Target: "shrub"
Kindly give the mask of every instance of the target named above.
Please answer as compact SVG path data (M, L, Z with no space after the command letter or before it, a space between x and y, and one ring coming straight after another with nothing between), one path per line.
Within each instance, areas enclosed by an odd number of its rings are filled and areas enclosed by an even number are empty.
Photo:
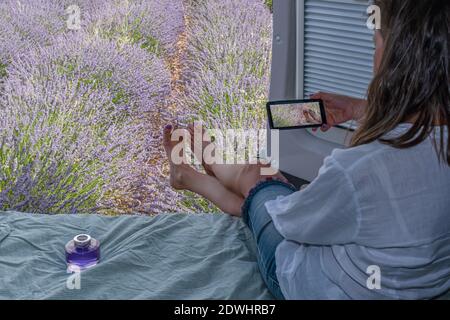
M153 117L152 113L159 114L159 106L169 90L169 75L162 61L137 47L125 46L121 51L110 41L98 39L85 40L82 36L56 39L54 45L38 49L26 55L17 56L8 68L8 78L4 81L1 97L0 163L2 167L0 178L0 209L10 209L37 212L81 212L102 210L109 207L117 207L115 200L123 190L139 181L144 187L161 184L162 174L145 163L159 152L159 143L146 135L149 125L140 120ZM164 196L169 195L167 203L172 203L170 192L160 193L160 202L165 202Z
M197 4L189 10L193 20L188 28L189 44L187 61L188 69L186 83L186 92L179 103L188 106L193 118L199 118L212 127L225 129L230 128L260 128L265 126L264 105L268 96L271 44L271 14L260 0L249 0L244 2L235 0L208 0Z
M89 33L100 36L107 39L116 41L119 45L128 44L136 44L152 53L162 55L163 52L171 54L179 33L184 30L184 12L182 0L135 0L131 1L115 0L103 1L105 0L65 0L67 6L73 4L79 5L82 15L83 28L87 29Z
M66 28L65 19L66 19L64 5L60 2L53 2L46 0L29 0L25 1L7 0L0 1L0 14L1 18L0 29L0 62L4 64L10 61L15 54L31 50L37 46L41 46L50 45L54 36L65 32Z

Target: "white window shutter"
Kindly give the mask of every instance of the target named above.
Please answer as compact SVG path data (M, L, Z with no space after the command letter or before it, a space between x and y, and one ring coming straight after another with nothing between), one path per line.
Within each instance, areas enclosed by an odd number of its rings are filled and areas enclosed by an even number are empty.
M304 4L303 13L304 28L302 36L303 44L298 46L302 50L301 54L303 63L300 69L303 73L303 77L300 82L303 87L303 94L306 99L310 94L320 91L337 93L362 98L366 96L368 86L372 78L374 45L373 40L373 31L367 27L367 9L370 1L360 0L305 0L300 2Z

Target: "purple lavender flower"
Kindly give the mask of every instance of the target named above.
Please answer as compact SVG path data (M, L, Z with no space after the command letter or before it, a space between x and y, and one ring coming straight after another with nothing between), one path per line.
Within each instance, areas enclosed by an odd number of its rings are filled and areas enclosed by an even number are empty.
M138 46L127 44L119 46L114 42L81 32L54 36L50 45L30 47L29 52L17 52L9 62L8 75L0 87L0 168L0 210L14 210L51 213L68 212L123 212L131 208L120 208L121 203L128 201L138 210L150 210L153 214L172 206L176 197L170 189L163 174L157 168L163 165L159 146L159 124L148 121L163 117L164 99L170 92L170 73L161 59ZM155 195L160 204L145 207L144 193L157 188L161 190ZM152 136L151 131L158 133ZM153 159L153 167L149 162Z
M186 93L179 100L179 104L188 105L191 109L191 117L199 118L205 122L211 127L222 128L261 128L265 127L264 112L264 105L268 96L272 29L270 12L261 0L240 1L236 0L208 0L203 2L195 2L189 9L192 20L188 27L189 45L187 63Z
M180 33L184 30L184 9L182 0L136 0L130 1L100 0L64 0L66 6L75 4L79 6L82 14L82 28L91 34L97 35L110 40L114 40L121 45L126 44L136 44L151 52L161 54L161 51L165 51L171 55L174 51L174 46Z
M139 212L152 214L161 212L203 210L211 207L191 195L186 197L170 188L167 179L167 164L160 143L160 127L170 116L174 103L178 105L176 112L179 118L200 117L212 126L222 128L263 126L263 100L267 98L271 29L270 13L260 0L206 0L202 1L160 0L0 0L0 7L0 162L0 209L48 213L104 212L109 213ZM78 4L81 14L81 30L75 31L67 28L67 7ZM175 59L185 65L181 86L169 71L169 63ZM188 48L185 54L179 52L178 41L186 28L185 21L189 21L187 30Z

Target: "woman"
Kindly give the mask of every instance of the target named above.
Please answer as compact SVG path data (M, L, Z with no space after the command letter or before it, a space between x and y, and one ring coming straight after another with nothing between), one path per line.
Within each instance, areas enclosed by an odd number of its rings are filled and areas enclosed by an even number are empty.
M209 199L227 213L241 215L254 234L257 241L261 273L273 295L281 299L425 299L437 297L450 289L450 143L448 137L450 118L450 5L449 1L378 0L382 15L382 29L376 32L375 76L369 88L367 102L335 95L319 93L313 97L324 99L331 125L355 118L362 123L354 135L351 148L335 151L325 160L317 178L305 189L297 191L279 174L273 179L262 177L258 166L235 166L217 165L205 166L208 174L204 175L187 166L171 164L171 181L174 188L191 190ZM171 125L164 129L164 144L169 157L175 142L170 141Z

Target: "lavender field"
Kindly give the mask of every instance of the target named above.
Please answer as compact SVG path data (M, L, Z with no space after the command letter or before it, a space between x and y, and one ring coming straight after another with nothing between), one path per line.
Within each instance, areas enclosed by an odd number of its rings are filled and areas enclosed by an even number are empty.
M104 213L109 214L216 211L209 203L191 194L172 190L168 182L168 166L160 142L162 126L168 122L186 123L198 119L215 128L260 128L265 126L264 104L268 95L271 39L271 14L265 0L0 0L0 209L39 213ZM80 20L71 20L78 9Z

